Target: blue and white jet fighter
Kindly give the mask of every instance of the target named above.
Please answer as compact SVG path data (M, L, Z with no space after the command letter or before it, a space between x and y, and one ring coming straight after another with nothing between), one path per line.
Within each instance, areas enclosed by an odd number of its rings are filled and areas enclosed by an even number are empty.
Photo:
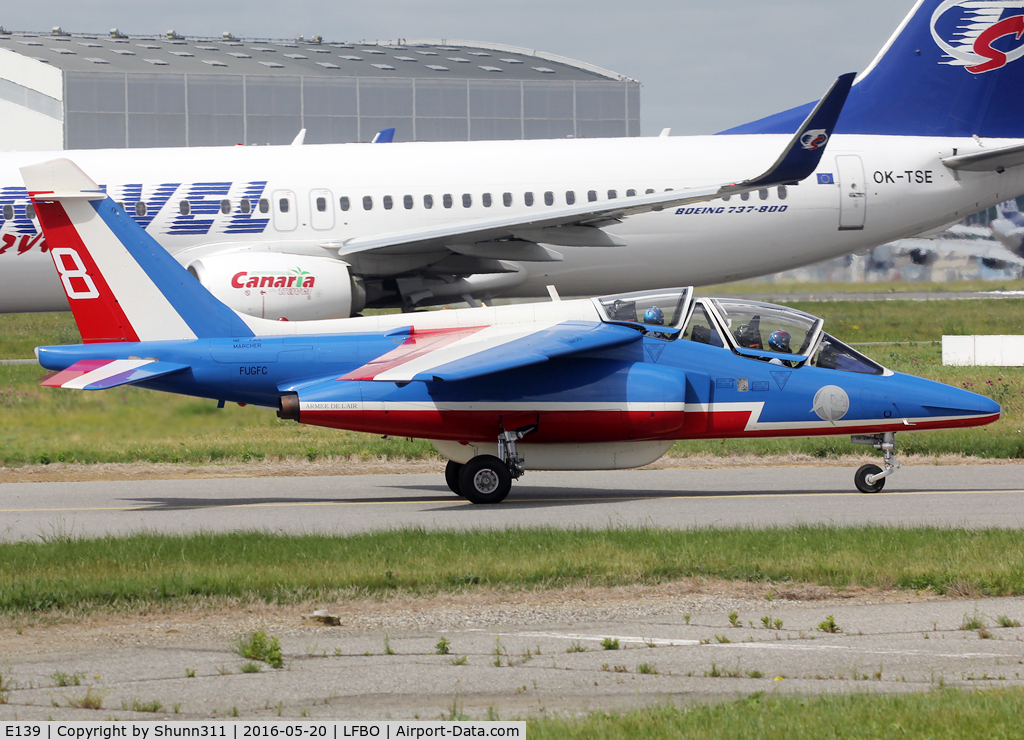
M22 170L84 344L36 348L40 364L55 372L43 385L96 391L129 384L160 391L274 408L283 419L339 429L428 439L449 460L446 477L451 490L478 505L501 502L525 470L621 469L647 465L665 454L676 440L697 439L845 435L884 452L884 468L867 464L855 474L861 492L878 492L898 466L894 457L896 432L979 426L998 420L1002 409L991 399L943 384L890 371L823 331L823 320L790 308L742 300L697 297L686 287L579 300L303 322L272 321L238 313L217 300L69 160L57 160Z

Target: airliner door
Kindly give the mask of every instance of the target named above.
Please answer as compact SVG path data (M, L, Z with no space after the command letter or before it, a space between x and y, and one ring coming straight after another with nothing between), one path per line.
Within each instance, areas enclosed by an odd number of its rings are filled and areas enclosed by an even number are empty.
M839 230L864 230L866 220L867 188L864 166L860 156L854 155L842 155L836 157L836 161L840 191L840 217Z
M277 231L292 231L296 229L298 224L297 201L294 192L289 190L274 191L272 203L274 226Z
M310 191L311 226L316 230L328 230L333 228L335 218L334 214L333 199L331 191L323 189L318 189Z

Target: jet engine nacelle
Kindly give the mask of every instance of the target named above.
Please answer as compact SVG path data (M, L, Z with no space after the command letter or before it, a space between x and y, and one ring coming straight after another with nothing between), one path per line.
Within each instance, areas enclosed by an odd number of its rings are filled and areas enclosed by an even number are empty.
M204 257L189 264L188 269L213 295L232 309L248 315L269 319L305 320L345 318L361 311L365 304L365 290L360 280L351 275L347 264L334 259L275 253L251 253L235 252Z

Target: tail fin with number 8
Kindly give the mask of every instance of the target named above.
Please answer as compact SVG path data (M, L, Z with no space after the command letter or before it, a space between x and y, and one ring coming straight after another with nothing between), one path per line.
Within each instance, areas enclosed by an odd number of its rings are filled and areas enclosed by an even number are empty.
M48 243L62 245L50 251L84 343L183 340L218 337L252 337L253 332L234 311L216 299L70 160L61 159L22 168L22 173Z

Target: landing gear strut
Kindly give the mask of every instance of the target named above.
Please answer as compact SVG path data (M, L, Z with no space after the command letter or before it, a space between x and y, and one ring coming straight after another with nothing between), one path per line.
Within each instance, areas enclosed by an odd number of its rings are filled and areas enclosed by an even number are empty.
M503 430L497 439L498 456L486 455L478 455L463 465L450 460L445 472L447 485L456 493L475 504L495 504L504 500L510 491L512 480L520 478L525 472L525 459L518 454L517 442L537 429L537 424L510 431Z
M868 445L883 452L884 471L876 465L870 464L862 466L855 475L855 484L858 490L864 493L878 493L884 488L885 479L902 467L895 459L895 434L890 432L878 435L860 435L851 437L851 441L855 444Z

